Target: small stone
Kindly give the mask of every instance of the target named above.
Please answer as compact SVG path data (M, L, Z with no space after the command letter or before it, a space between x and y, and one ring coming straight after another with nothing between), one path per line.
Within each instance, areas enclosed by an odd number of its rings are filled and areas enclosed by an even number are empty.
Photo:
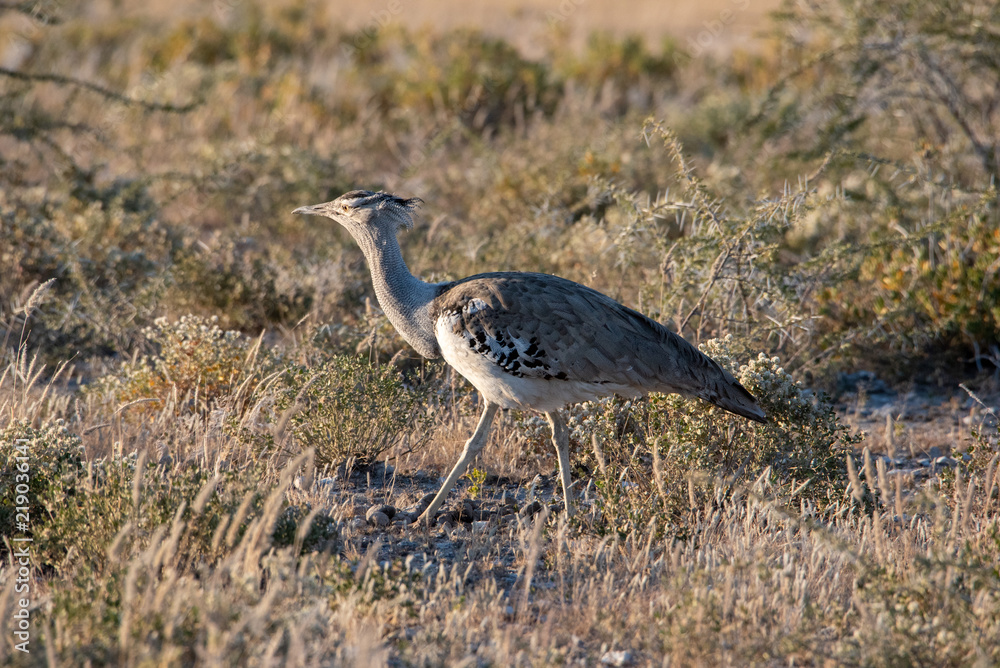
M355 517L350 523L352 530L359 530L366 526L367 522L365 518L361 517Z
M631 652L625 650L620 651L606 651L600 660L602 664L620 667L628 665L631 663L633 658Z
M457 519L462 522L472 522L476 517L476 511L474 503L469 499L465 499L462 503L460 511L458 513Z
M542 504L537 501L533 501L521 509L518 514L520 518L525 518L533 516L542 510Z
M941 456L934 460L934 465L938 467L953 467L957 465L957 461L950 457L945 456Z
M453 525L457 523L459 518L459 511L452 510L448 510L437 514L436 521L439 525L448 524Z
M418 516L424 512L435 497L435 493L429 493L421 497L415 505L410 507L408 511L415 516Z
M387 526L389 524L390 520L389 516L381 510L382 506L376 505L369 508L365 516L368 523L374 526L383 527Z
M381 505L377 506L378 510L386 515L390 520L393 519L397 512L396 508L390 505L386 504Z
M472 521L472 532L485 532L489 525L489 521Z
M915 469L894 469L886 472L886 477L892 478L901 477L905 479L907 476L923 474L926 473L921 469L913 468Z

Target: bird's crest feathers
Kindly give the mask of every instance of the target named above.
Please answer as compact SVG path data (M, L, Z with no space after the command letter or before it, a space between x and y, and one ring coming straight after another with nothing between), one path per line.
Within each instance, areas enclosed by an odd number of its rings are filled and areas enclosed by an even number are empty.
M353 208L372 207L382 210L390 210L395 209L397 213L401 213L405 227L412 228L413 224L411 213L423 201L419 198L404 198L382 191L375 192L362 190L356 190L344 194L336 200Z

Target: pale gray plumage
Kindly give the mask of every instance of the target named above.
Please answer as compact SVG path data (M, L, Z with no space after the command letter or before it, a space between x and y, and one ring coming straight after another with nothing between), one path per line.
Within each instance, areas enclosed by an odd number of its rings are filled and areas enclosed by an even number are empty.
M414 278L405 265L396 236L399 227L412 227L412 211L420 200L400 198L387 193L356 190L327 203L296 209L294 213L326 215L344 226L357 241L369 263L376 295L389 320L420 355L430 358L442 357L478 389L485 401L483 414L463 453L423 516L430 520L470 462L484 446L496 411L500 408L524 408L546 413L557 452L567 514L572 514L567 429L557 409L571 403L617 394L632 397L652 392L676 393L697 397L758 422L767 421L753 396L719 365L660 324L594 290L568 280L546 274L511 272L481 274L454 282L433 284Z

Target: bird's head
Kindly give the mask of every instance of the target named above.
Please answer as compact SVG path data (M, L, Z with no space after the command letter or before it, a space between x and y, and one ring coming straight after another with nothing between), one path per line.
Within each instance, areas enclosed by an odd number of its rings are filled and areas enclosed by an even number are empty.
M413 224L412 212L421 201L419 198L401 198L389 193L355 190L344 194L329 202L297 208L292 213L326 216L339 223L355 236L360 232L380 231L395 234L400 227L411 228Z

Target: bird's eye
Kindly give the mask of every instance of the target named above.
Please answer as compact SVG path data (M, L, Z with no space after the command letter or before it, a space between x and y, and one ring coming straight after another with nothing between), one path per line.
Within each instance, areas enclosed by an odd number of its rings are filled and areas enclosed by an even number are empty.
M350 207L345 203L346 204L342 204L342 210L346 212L347 211L348 211Z

